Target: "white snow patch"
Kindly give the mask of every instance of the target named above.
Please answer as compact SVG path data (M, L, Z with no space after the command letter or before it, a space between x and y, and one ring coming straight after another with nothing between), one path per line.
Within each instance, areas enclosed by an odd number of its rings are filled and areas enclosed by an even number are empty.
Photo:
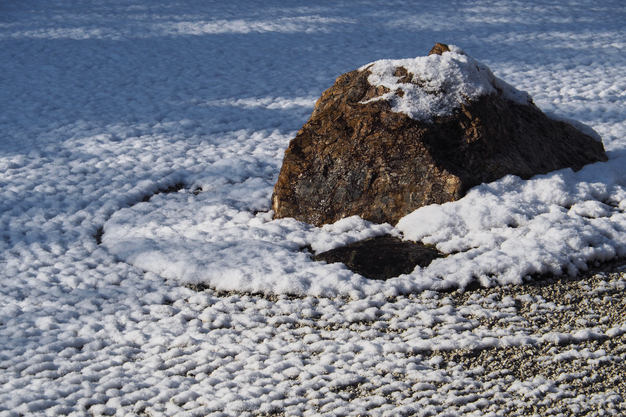
M359 71L369 71L368 82L374 86L382 86L388 88L391 92L371 100L387 100L391 102L393 111L406 114L416 120L429 121L436 117L452 115L454 110L482 96L501 92L506 99L522 104L532 104L532 99L528 94L518 90L495 76L485 64L479 62L454 45L448 45L451 51L412 59L388 60L380 60L362 67ZM398 82L403 77L394 75L398 67L404 67L412 77L410 82ZM396 94L401 89L405 94Z

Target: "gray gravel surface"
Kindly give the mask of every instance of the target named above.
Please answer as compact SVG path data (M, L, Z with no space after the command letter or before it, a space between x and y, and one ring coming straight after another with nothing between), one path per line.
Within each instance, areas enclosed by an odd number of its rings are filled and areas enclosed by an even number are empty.
M466 319L455 323L435 322L429 327L434 337L440 338L448 332L491 335L504 334L493 344L471 349L448 349L444 346L420 350L408 350L403 353L390 351L381 355L379 363L371 363L367 371L357 371L365 377L351 384L338 384L326 390L304 393L313 409L302 415L323 415L518 416L626 416L626 302L622 296L626 283L626 260L622 260L598 265L588 272L576 277L541 277L521 285L477 289L427 295L432 309L443 308ZM404 322L383 315L374 320L331 323L319 317L300 318L289 326L290 331L306 330L308 334L317 334L327 341L343 335L391 342L410 339L414 318L406 317ZM388 306L421 303L425 294L388 298ZM295 409L274 410L273 415L300 415ZM289 299L296 302L297 297L264 297L273 303ZM236 293L217 293L207 290L220 297L236 297ZM351 360L346 360L346 367L352 368ZM249 416L265 415L250 411ZM518 335L508 339L504 333ZM330 407L333 402L345 407ZM428 372L415 374L419 368ZM254 298L261 296L246 294Z
M621 260L596 267L583 276L551 278L529 282L524 285L491 288L453 294L451 298L459 305L466 305L478 300L484 304L488 300L498 301L507 296L515 298L514 312L526 321L515 325L527 325L537 334L545 335L556 332L590 331L593 336L585 340L561 338L547 343L476 350L455 350L430 353L441 360L441 369L450 370L459 366L465 369L479 369L477 380L487 384L493 383L505 388L540 379L546 379L545 390L529 391L513 405L508 403L512 396L504 394L498 408L498 414L515 416L520 415L626 415L626 403L623 396L626 391L626 341L624 323L626 315L626 300L623 296L626 285L626 267ZM503 320L475 318L488 328L504 324ZM555 386L563 395L549 397ZM578 398L586 401L573 401Z

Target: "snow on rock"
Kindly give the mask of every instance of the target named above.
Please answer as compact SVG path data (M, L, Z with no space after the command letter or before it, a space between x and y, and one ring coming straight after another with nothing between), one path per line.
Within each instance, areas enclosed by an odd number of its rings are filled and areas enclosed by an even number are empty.
M493 76L476 81L478 64L460 66L460 74L449 74L449 65L438 61L459 54L449 51L413 61L401 61L417 71L417 77L403 66L394 66L395 61L385 62L381 69L415 94L408 94L396 85L394 95L405 104L438 112L438 117L427 123L393 110L387 101L367 99L384 95L391 88L368 81L372 74L368 69L351 71L338 77L333 85L321 95L310 118L285 150L282 167L272 195L272 207L275 219L292 218L318 226L335 222L345 217L356 215L373 222L396 224L403 217L423 206L459 200L474 186L495 181L507 175L516 175L524 179L567 168L578 170L588 164L608 161L602 143L567 124L550 119L530 102L522 105L507 99L507 94L495 91ZM431 72L436 79L433 86L421 79ZM429 97L445 101L445 105L428 102ZM435 48L449 49L447 45L437 44ZM373 64L375 75L382 71Z
M415 120L430 121L434 117L449 116L464 103L465 104L482 96L502 92L504 98L520 104L529 104L533 102L529 94L518 90L495 76L486 65L469 56L457 46L449 45L449 52L408 59L393 60L385 59L364 66L359 69L371 73L367 79L371 85L384 87L392 91L371 100L390 100L393 111L406 114ZM398 82L403 77L395 74L398 67L405 68L411 76L409 82ZM398 94L398 90L402 90L403 94Z

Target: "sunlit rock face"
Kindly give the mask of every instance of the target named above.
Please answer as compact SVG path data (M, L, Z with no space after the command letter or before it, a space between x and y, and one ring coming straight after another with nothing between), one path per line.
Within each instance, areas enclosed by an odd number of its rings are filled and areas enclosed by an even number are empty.
M355 214L373 222L395 224L403 217L422 206L458 200L473 186L511 174L526 178L569 167L579 171L585 164L608 160L601 142L567 123L551 119L535 106L528 94L517 90L494 76L489 68L470 57L457 47L437 43L429 56L403 60L381 60L340 76L332 87L321 95L309 120L289 144L272 198L275 218L291 217L318 226Z

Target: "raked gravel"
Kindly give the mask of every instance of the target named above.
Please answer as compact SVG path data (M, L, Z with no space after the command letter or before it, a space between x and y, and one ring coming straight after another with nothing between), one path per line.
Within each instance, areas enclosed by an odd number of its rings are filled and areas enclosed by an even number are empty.
M586 264L626 256L626 107L624 1L574 1L565 6L543 0L496 0L454 1L446 7L427 1L272 2L236 1L173 2L169 0L64 1L24 0L2 3L0 21L0 416L163 416L348 415L395 416L624 415L623 405L624 271L613 268L582 275ZM435 245L449 256L397 280L370 282L338 266L313 262L299 248L309 245L316 252L392 231L390 227L349 219L323 229L285 220L270 221L270 196L286 146L310 115L316 99L341 74L376 60L424 56L435 42L457 44L512 86L528 92L543 111L584 123L601 134L610 162L588 166L576 173L566 170L524 181L513 176L475 188L460 202L419 209L398 230L406 237ZM522 283L522 276L562 270L580 277ZM494 288L445 293L436 291L462 286L475 276ZM191 290L186 284L205 284L214 290ZM263 291L276 297L261 297L244 291Z
M568 416L625 415L626 408L623 394L626 390L626 300L622 297L626 282L626 262L621 259L594 267L588 273L575 277L539 277L522 285L428 294L435 302L435 308L446 308L458 311L500 311L497 315L467 314L471 331L506 329L519 334L520 330L534 336L534 342L527 343L511 340L511 344L471 349L447 349L442 346L424 350L414 349L395 355L395 364L373 361L367 378L336 384L328 390L313 391L306 394L314 408L303 414L331 412L335 415L444 415ZM291 329L324 340L332 339L334 334L347 332L359 334L361 338L380 337L383 332L387 340L405 339L410 330L394 320L362 320L350 323L330 324L312 310L310 319L291 322ZM386 300L392 306L420 299L412 295L408 297L393 297ZM432 369L430 378L420 380L413 371L419 367ZM286 408L274 410L266 415L298 415L298 410ZM444 334L446 321L433 323L431 332ZM264 297L271 303L293 297ZM213 293L222 297L237 297L236 293ZM343 409L334 406L338 403L351 403ZM296 379L302 378L303 374L294 373ZM265 415L252 412L248 415Z
M448 369L459 365L465 369L482 368L484 373L477 379L486 383L491 381L523 396L522 402L511 405L511 397L505 396L500 404L500 411L507 415L625 415L626 404L622 395L626 392L626 328L623 323L626 312L626 301L623 296L626 276L623 260L600 267L607 272L588 273L581 277L554 278L530 282L526 285L484 289L453 295L453 299L460 305L476 302L485 303L505 297L514 297L516 314L524 320L522 325L531 328L536 334L549 334L556 331L561 332L592 331L601 336L585 340L556 340L535 345L492 348L481 350L454 350L435 353L442 358L442 367ZM532 390L524 390L525 382L545 379L546 385ZM496 325L502 320L486 320L476 317L486 328ZM578 401L582 397L587 397L586 401ZM548 395L557 391L559 395Z

